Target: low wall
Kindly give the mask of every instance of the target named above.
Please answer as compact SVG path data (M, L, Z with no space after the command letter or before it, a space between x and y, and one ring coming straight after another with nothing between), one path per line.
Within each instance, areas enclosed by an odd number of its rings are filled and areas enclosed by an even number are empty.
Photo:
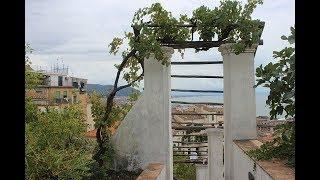
M282 162L276 161L256 161L249 157L247 153L250 150L255 149L261 145L261 142L254 140L237 140L239 141L234 141L233 146L233 155L234 159L233 166L233 170L234 174L233 175L234 179L241 180L249 180L249 173L253 174L254 180L275 180L280 179L287 180L291 180L295 179L294 176L294 171L286 166Z
M208 173L208 167L207 165L197 164L196 167L196 180L209 180Z
M144 65L145 69L144 74L144 91L121 123L113 137L113 141L117 154L116 166L124 168L130 171L140 169L145 169L148 165L150 163L156 162L164 164L166 171L166 180L173 180L173 168L172 151L173 147L172 140L170 91L171 80L170 82L171 71L170 66L164 66L150 55L150 59L144 60ZM168 54L173 53L173 49L168 49Z
M166 175L164 165L160 163L150 163L146 168L138 177L136 180L166 180Z

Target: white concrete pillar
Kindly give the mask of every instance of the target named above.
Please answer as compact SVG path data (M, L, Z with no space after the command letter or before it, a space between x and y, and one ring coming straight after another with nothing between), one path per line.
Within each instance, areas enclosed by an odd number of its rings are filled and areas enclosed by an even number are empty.
M224 173L223 156L223 129L217 128L210 128L205 131L207 131L208 139L208 170L209 180L223 180L224 178L223 171Z
M224 127L225 149L225 180L232 180L237 178L233 176L232 162L233 163L232 147L233 140L254 139L257 137L256 126L256 113L255 94L255 90L253 87L255 83L254 66L254 54L258 45L254 45L238 55L235 54L231 47L231 44L223 44L218 49L221 53L223 57L224 92Z
M144 95L147 108L149 112L153 111L152 115L149 120L148 118L149 124L158 124L158 126L153 126L156 128L150 129L150 132L147 143L151 143L152 147L149 149L153 152L157 152L163 157L162 161L166 166L166 179L171 180L173 179L173 145L172 138L171 115L171 103L170 99L171 89L171 66L163 65L152 56L151 55L149 59L145 59L144 64L145 69L144 76ZM171 57L174 52L173 48L163 47L165 51L167 56Z

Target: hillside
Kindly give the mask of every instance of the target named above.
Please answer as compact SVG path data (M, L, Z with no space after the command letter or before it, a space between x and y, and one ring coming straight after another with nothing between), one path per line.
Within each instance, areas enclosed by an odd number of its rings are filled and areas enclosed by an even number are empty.
M111 85L92 84L87 84L87 90L89 94L90 94L94 91L98 92L105 96L107 95L106 93L111 91L111 90L113 86ZM126 87L128 88L125 88L117 92L116 96L129 96L131 93L136 92L140 92L140 91L131 87Z

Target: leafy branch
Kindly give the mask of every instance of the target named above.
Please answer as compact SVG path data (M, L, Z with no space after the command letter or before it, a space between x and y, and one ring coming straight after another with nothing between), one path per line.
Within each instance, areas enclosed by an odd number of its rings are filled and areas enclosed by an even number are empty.
M270 93L266 102L271 109L270 114L272 118L276 118L277 115L281 115L286 111L286 117L295 117L295 47L286 47L280 51L273 51L274 57L278 61L275 63L270 62L269 64L264 67L261 66L256 69L256 74L258 83L255 86L263 85L265 87L270 88ZM276 126L276 128L273 140L264 144L258 149L249 152L251 156L259 160L268 160L274 158L286 160L288 165L295 166L295 125L293 121L285 124ZM280 39L287 40L291 46L295 43L295 27L290 27L291 35L287 36L282 36Z

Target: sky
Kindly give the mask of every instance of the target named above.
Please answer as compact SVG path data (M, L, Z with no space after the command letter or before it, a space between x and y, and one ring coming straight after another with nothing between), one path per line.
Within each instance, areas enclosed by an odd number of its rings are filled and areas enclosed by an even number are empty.
M33 68L49 69L55 63L63 64L69 67L69 74L75 76L88 79L88 83L107 84L113 84L116 74L116 69L113 65L121 62L121 55L114 56L109 54L108 45L114 37L123 37L124 31L129 32L132 18L135 11L159 1L166 9L172 12L175 17L182 13L191 16L193 10L203 5L213 8L219 5L219 0L164 0L158 1L144 0L45 0L26 0L25 32L26 40L34 50L30 57ZM290 32L289 28L295 24L295 4L294 0L264 0L264 4L257 7L253 14L253 19L259 19L266 22L262 37L264 44L258 48L255 58L255 67L266 64L273 60L272 56L272 52L276 50L280 50L288 44L279 38L283 35L288 35ZM190 79L172 78L172 88L189 89L196 86L200 89L223 89L223 84L222 80L216 79L195 79L190 84ZM205 66L172 66L172 74L223 75L222 65L207 65ZM186 50L183 60L178 52L173 53L172 61L205 61L222 60L220 53L215 48L207 51L195 53L193 49ZM257 91L266 91L266 89L261 88ZM119 84L125 84L122 79Z

